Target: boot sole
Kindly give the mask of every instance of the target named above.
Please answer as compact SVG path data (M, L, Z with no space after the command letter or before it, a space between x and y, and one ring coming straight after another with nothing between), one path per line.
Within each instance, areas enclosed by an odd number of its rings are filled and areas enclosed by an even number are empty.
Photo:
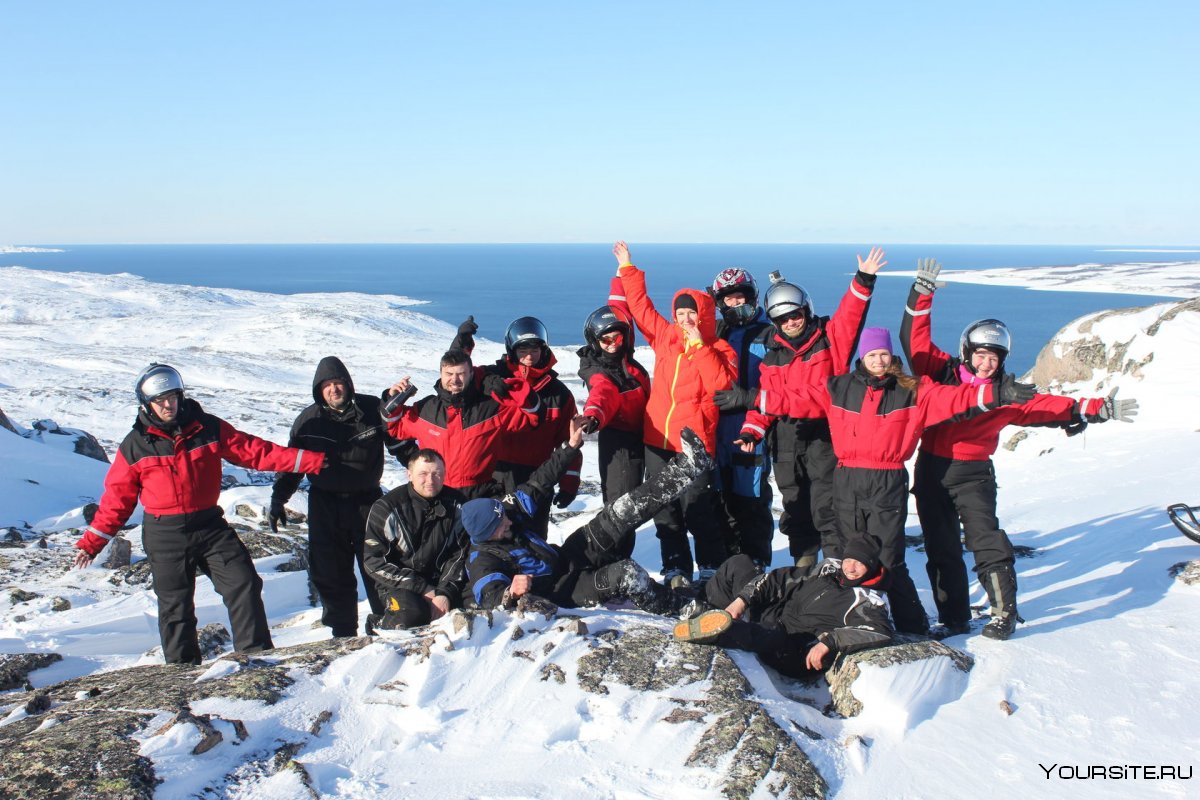
M698 643L709 643L716 640L720 635L731 627L733 619L729 613L723 610L711 610L691 619L677 623L673 629L673 637L676 641Z

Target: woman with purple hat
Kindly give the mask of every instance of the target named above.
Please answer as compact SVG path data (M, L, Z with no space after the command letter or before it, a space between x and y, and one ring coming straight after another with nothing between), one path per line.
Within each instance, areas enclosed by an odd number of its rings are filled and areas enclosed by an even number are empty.
M849 374L831 377L823 387L788 385L785 392L761 393L757 404L768 413L804 418L818 408L828 416L837 465L834 476L834 506L843 548L865 539L879 548L882 564L891 577L887 593L898 632L927 634L929 623L905 563L904 527L907 514L908 474L904 464L914 453L923 429L974 408L981 412L1030 399L1035 391L1033 386L1018 383L1010 376L1000 383L983 386L944 386L906 374L893 354L890 332L885 328L866 328L860 338L857 361Z

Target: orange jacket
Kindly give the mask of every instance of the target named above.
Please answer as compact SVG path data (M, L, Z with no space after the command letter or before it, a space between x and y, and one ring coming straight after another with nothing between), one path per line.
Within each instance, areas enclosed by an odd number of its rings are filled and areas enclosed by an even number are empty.
M672 321L658 313L646 292L645 273L633 266L625 266L619 272L635 323L653 349L656 357L651 391L646 409L643 440L648 445L677 452L681 449L680 434L683 427L690 427L703 438L710 454L715 453L717 423L719 414L713 399L714 393L730 387L737 376L737 354L727 343L716 336L715 301L705 292L692 289L681 289L674 298L686 293L696 301L702 343L688 347L683 331Z

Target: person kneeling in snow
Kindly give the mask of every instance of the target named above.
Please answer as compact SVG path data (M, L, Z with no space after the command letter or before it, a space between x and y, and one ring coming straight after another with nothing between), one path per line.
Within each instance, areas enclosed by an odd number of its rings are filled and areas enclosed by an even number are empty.
M785 567L766 573L745 554L728 559L705 586L704 601L717 608L675 625L673 636L678 641L717 645L756 653L763 662L786 676L803 677L828 666L830 657L889 644L894 636L885 602L878 590L886 575L876 552L869 552L859 540L847 546L843 559L825 559L811 575L807 567Z
M505 502L481 497L462 506L462 523L471 541L467 567L468 583L476 605L492 609L528 594L540 596L566 608L603 603L612 598L627 598L644 611L663 614L675 613L685 599L651 579L644 568L622 554L629 552L636 529L687 489L695 479L713 467L702 439L689 428L681 433L682 451L669 460L658 474L603 509L594 519L570 535L561 545L551 545L530 532L527 521L530 511L508 497Z

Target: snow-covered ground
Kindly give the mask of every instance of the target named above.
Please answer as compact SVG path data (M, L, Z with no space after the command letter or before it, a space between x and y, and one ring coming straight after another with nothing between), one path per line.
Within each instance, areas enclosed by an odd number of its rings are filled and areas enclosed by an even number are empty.
M977 270L955 270L951 263L940 273L939 278L948 282L975 283L1005 286L1021 286L1036 290L1134 294L1186 298L1200 295L1200 260L1183 260L1160 263L1128 262L1101 264L1097 263L1068 265L1000 268ZM890 270L882 274L887 277L913 277L914 271Z
M1044 428L996 456L1002 521L1015 543L1034 552L1018 561L1023 624L1010 642L994 642L974 634L947 640L977 659L964 687L943 676L941 692L910 686L930 676L867 674L855 687L872 698L864 715L847 721L823 716L791 683L773 677L750 656L735 654L764 708L825 738L797 737L838 797L1196 797L1200 782L1138 778L1063 779L1061 769L1161 764L1194 770L1200 760L1200 724L1193 710L1200 672L1200 590L1172 580L1169 566L1200 557L1200 547L1179 536L1162 511L1169 502L1200 502L1195 465L1200 421L1195 353L1200 351L1200 313L1184 312L1147 333L1166 306L1135 313L1108 316L1088 328L1100 341L1129 343L1128 360L1146 363L1133 374L1102 374L1060 390L1095 397L1115 387L1142 404L1137 423L1094 425L1075 439ZM386 643L372 645L297 683L274 707L213 699L195 713L218 712L244 720L257 737L282 738L324 709L333 713L330 731L299 754L323 797L718 797L714 774L682 764L701 728L656 724L672 707L664 697L631 691L600 697L540 679L534 663L512 656L511 629L540 624L510 619L467 636L440 625L454 650L435 648L428 660L403 659ZM283 442L295 414L311 400L311 371L324 354L344 358L360 391L374 392L406 373L426 389L453 328L414 311L414 299L356 294L287 296L153 284L129 275L64 274L0 268L0 407L20 426L44 418L94 433L111 453L133 419L132 381L152 359L174 364L204 408L257 435ZM65 660L31 675L38 686L100 670L153 661L157 638L154 597L142 587L112 586L105 570L64 571L70 537L50 534L48 550L0 550L4 558L39 557L50 563L20 584L43 596L20 604L0 595L0 652L57 651ZM53 532L81 524L80 506L99 495L105 465L0 430L0 523ZM143 747L164 780L159 797L187 797L234 764L230 746L192 757L187 725L157 736L149 725ZM321 638L303 574L273 571L280 556L258 561L278 646ZM579 611L592 630L668 622L627 610ZM548 630L541 636L556 646L549 657L570 673L583 640ZM227 621L219 598L202 578L196 601L201 624ZM237 504L266 505L269 486L239 486L221 495L228 514ZM298 796L288 773L254 783L255 798ZM1167 288L1156 266L1152 277L1123 272L1105 287L1126 292L1139 285ZM635 556L653 571L660 565L653 530L642 529ZM572 505L582 516L554 520L561 537L600 506L590 493ZM933 609L919 551L908 557L927 609ZM1200 268L1172 272L1176 286L1200 285ZM574 377L574 353L556 350L564 376ZM587 450L584 480L597 481L594 450ZM49 597L67 597L73 608L53 614ZM383 480L390 487L403 481L402 471L390 467ZM495 358L501 347L484 342L478 358ZM776 563L786 559L786 541L775 540ZM139 555L140 527L127 532Z

